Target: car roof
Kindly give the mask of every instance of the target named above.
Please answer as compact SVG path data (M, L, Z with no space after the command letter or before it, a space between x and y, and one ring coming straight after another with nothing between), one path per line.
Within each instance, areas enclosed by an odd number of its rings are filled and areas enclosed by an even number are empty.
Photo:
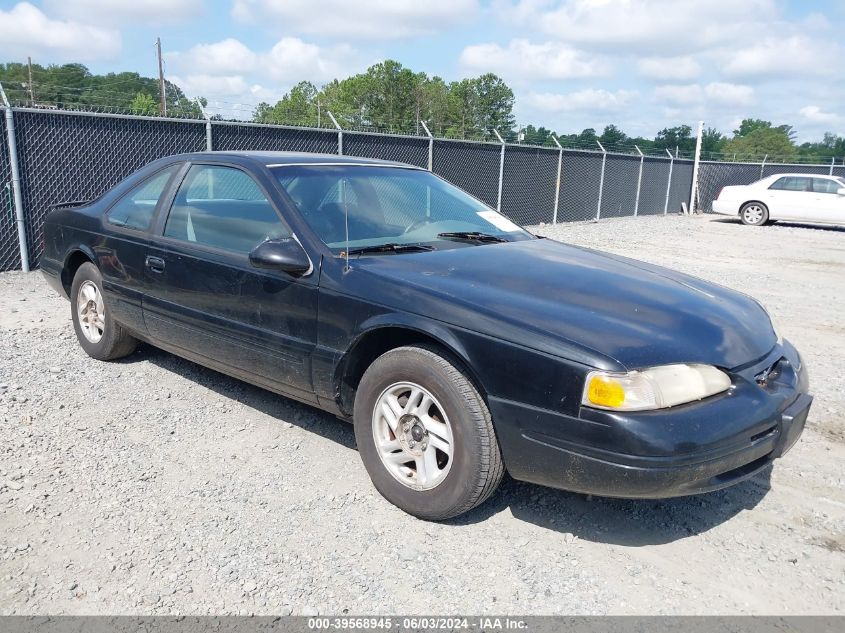
M812 177L830 179L835 179L840 178L839 176L827 174L809 173L791 172L793 173L783 173L773 174L765 178L768 179L784 177Z
M262 151L212 151L208 152L198 152L180 155L186 159L217 159L229 156L248 159L265 166L296 165L316 165L320 164L347 165L366 165L393 166L406 168L411 167L417 167L401 162L333 154L323 154L300 152Z

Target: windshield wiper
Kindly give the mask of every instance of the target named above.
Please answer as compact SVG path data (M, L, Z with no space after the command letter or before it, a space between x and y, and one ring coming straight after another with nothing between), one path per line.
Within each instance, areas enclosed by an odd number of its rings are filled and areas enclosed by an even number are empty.
M349 250L347 254L350 256L371 253L381 253L390 252L394 253L415 252L422 252L436 250L432 246L420 244L410 244L386 243L384 244L366 246Z
M483 243L498 243L507 242L507 240L498 236L475 231L463 231L459 232L446 232L438 233L438 238L462 241L467 241Z

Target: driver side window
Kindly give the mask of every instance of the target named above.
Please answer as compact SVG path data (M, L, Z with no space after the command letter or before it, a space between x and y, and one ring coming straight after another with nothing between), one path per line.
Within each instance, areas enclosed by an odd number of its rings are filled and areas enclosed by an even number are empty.
M189 170L176 195L165 226L164 235L176 239L210 247L246 254L265 240L291 236L291 232L282 221L256 182L247 173L236 168L216 165L193 165Z

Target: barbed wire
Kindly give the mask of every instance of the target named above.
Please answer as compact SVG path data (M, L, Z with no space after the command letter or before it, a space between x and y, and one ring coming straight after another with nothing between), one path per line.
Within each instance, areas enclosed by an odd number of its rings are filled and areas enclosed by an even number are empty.
M214 100L201 107L194 101L171 94L167 107L166 118L193 120L202 120L206 114L213 120L224 122L254 122L285 127L316 128L332 131L336 129L328 114L328 108L323 108L320 115L302 117L279 120L277 113L265 122L256 118L260 104ZM28 88L6 84L4 87L12 107L97 114L159 117L157 99L154 111L102 102L94 103L78 103L75 97L66 101L52 101L36 98L34 104L30 99ZM750 154L723 152L702 152L701 160L719 162L783 164L845 165L845 157L792 154L776 155ZM335 115L344 132L356 132L428 138L420 122L383 123L356 121L351 114ZM456 126L441 124L431 132L438 139L456 141L481 142L499 144L493 131L462 130ZM695 152L688 150L680 151L676 148L650 147L643 150L643 155L652 159L692 160ZM594 139L557 137L564 150L602 154L602 150ZM546 150L558 150L551 136L547 136L541 144L516 141L514 132L510 131L505 138L508 145L530 147ZM608 154L639 156L632 143L601 143ZM126 94L99 90L97 95L119 95L126 98ZM79 87L50 86L51 89L86 90Z

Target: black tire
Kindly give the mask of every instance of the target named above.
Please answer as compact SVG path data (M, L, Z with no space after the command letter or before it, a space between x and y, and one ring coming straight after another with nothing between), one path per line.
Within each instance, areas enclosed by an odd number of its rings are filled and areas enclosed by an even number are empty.
M746 225L753 226L762 226L768 223L769 213L768 209L764 203L753 201L744 204L741 208L739 214L741 222Z
M88 355L98 360L108 361L124 357L132 353L137 345L137 340L133 337L118 323L111 318L110 310L104 305L102 320L104 324L100 338L96 341L89 340L83 331L78 312L79 293L85 282L93 282L102 298L103 294L101 274L94 264L87 262L79 267L73 279L70 296L71 310L74 328L79 344Z
M375 487L386 499L405 512L425 520L443 520L460 515L482 503L496 490L504 474L504 465L488 408L472 381L438 349L426 346L407 346L388 351L374 361L364 374L357 390L354 407L354 425L358 449L366 469ZM438 401L450 423L452 435L452 451L451 464L442 481L431 489L415 489L399 481L386 467L379 453L373 431L374 409L381 395L391 386L408 380L424 388Z

